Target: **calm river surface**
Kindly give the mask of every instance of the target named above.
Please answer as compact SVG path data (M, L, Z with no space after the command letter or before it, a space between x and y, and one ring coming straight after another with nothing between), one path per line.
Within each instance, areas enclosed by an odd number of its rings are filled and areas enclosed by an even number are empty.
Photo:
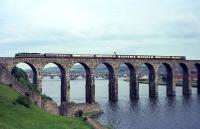
M182 88L177 86L176 91L176 97L170 98L166 97L166 86L159 86L158 89L159 96L158 99L148 99L148 85L144 84L140 84L139 90L140 92L140 97L138 101L129 101L129 83L119 79L119 101L114 103L108 101L108 80L95 80L96 87L95 92L96 90L96 100L101 106L104 111L104 113L97 117L97 120L104 125L105 125L114 129L200 129L200 96L197 95L197 89L193 87L192 92L193 92L191 97L186 97L182 96ZM43 93L51 97L60 105L60 79L58 78L51 79L47 77L43 79ZM70 100L76 102L85 102L85 79L80 80L73 80L69 83L71 83Z

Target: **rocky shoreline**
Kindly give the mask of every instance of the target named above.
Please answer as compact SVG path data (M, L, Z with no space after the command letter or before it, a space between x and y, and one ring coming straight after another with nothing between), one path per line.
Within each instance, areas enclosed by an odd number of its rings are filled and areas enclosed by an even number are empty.
M79 117L83 117L83 119L95 129L107 129L107 128L97 121L95 119L96 116L104 112L103 111L102 109L101 109L99 104L95 102L96 103L87 104L89 103L76 103L72 102L68 103L63 103L58 107L56 103L52 100L42 100L42 108L48 112L50 112L50 113L64 116Z
M95 116L99 115L99 114L103 113L102 109L101 109L99 104L95 102L96 103L87 104L89 103L77 103L72 102L68 103L64 103L59 106L59 114L64 116L83 117L87 122L89 124L95 129L106 129L106 127L105 127L97 121L95 120Z

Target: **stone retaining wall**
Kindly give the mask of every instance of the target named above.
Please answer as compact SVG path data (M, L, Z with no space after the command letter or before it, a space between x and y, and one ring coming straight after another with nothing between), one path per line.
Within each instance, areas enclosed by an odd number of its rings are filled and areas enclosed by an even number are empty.
M100 112L102 111L99 104L97 103L90 103L92 104L86 103L76 103L73 102L69 103L64 103L60 105L59 109L60 115L63 115L74 116L77 111L81 110L84 112L82 113L89 112Z
M48 112L52 114L59 114L59 110L56 102L52 100L42 99L42 101L41 105L42 109L43 109Z

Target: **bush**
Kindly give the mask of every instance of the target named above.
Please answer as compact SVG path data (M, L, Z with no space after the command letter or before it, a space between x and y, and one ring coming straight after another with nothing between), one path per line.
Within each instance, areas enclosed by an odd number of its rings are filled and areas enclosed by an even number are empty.
M18 96L16 100L16 102L26 107L27 108L29 108L31 105L31 100L28 98L24 96Z
M83 120L86 121L87 121L87 117L84 117Z
M19 68L15 67L14 67L12 71L12 73L17 79L22 78L26 80L28 80L28 76L27 76L26 72Z
M36 85L33 84L29 81L27 73L21 69L16 67L14 67L12 71L12 75L14 75L17 80L25 87L33 91L40 93L37 89Z

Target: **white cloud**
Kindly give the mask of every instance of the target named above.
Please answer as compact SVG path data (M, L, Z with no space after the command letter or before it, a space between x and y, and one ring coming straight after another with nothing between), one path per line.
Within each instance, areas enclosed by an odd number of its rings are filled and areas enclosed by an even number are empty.
M141 1L135 0L103 0L99 1L89 0L37 0L22 0L17 2L13 0L0 0L0 44L9 50L9 53L2 49L3 55L13 55L16 51L41 52L53 52L76 53L113 53L113 51L125 54L166 54L183 55L185 54L184 49L188 48L194 50L187 54L190 58L194 58L194 55L198 53L199 47L188 46L188 43L198 45L200 40L200 2L196 0L192 2L188 0L171 0L167 1L153 0L152 1L146 0ZM176 50L173 46L175 45L180 47Z

